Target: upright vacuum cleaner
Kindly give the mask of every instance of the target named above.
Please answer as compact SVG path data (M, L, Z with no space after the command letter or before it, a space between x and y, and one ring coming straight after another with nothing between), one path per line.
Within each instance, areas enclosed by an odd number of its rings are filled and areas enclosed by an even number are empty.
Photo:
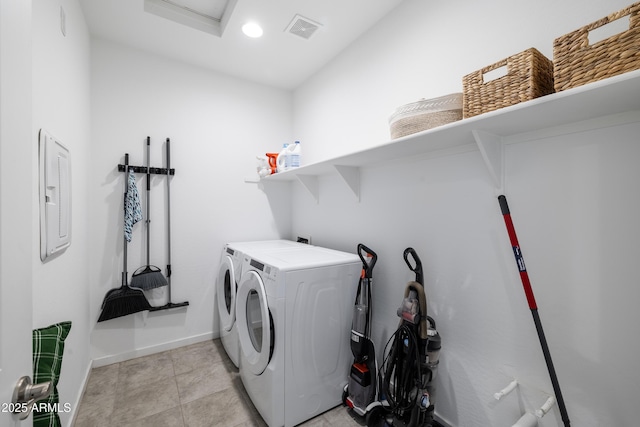
M385 426L406 427L437 426L433 416L436 397L435 382L441 341L433 318L427 315L427 302L423 284L422 264L414 249L408 247L404 252L405 262L416 275L415 281L410 281L406 286L401 307L396 311L401 320L398 328L385 347L383 364L380 370L381 394L386 400L376 415L369 418L367 425L371 427L381 427ZM409 259L409 255L413 260L414 266Z
M358 286L352 322L351 339L350 344L354 359L350 372L348 383L345 387L343 394L343 403L360 416L367 416L372 407L380 404L377 399L378 386L377 381L377 367L374 344L371 340L372 300L371 292L372 280L372 272L377 259L377 254L363 244L359 244L357 248L358 254L363 264L361 276Z

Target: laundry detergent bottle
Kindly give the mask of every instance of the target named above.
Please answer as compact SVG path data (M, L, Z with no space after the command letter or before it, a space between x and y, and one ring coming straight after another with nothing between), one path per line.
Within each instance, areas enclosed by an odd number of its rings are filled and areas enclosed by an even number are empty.
M283 148L278 155L276 162L277 172L284 172L290 168L290 151L287 144L283 144Z
M289 145L288 149L290 150L290 155L289 164L290 168L297 168L301 166L301 145L299 141L295 141L294 144Z

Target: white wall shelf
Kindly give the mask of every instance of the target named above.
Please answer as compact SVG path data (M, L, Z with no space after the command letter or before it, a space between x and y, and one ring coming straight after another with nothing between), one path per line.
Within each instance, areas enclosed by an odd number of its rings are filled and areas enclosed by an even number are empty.
M606 127L620 122L620 115L625 115L625 120L632 121L640 119L640 70L631 72L558 93L553 94L407 136L366 149L262 178L264 182L282 182L299 180L315 199L319 203L319 186L318 177L337 173L355 196L356 200L360 201L360 167L471 145L479 149L497 189L502 190L504 185L502 153L504 143L520 139L524 135L548 129L563 128L568 132L591 127Z

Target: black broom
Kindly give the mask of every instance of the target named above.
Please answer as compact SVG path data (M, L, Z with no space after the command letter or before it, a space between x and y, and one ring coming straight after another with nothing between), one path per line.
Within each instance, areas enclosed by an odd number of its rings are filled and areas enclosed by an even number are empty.
M126 223L126 212L128 193L128 173L129 175L128 166L128 154L125 154L125 171L124 171L127 175L125 178L125 190L123 202L123 210L125 218L123 223ZM101 307L101 309L104 309L107 301L109 300L111 296L118 292L122 291L122 288L115 288L108 291L103 300ZM127 258L126 254L127 252L127 248L126 231L124 235L124 265L123 272L127 270L126 265ZM126 277L124 282L126 284Z
M122 283L120 288L110 290L105 296L102 305L102 311L98 321L99 322L116 318L142 311L148 310L152 308L141 289L130 288L127 283L127 239L123 232L123 260ZM125 179L124 208L124 213L126 216L128 193L128 175ZM129 173L128 162L128 154L125 154L125 170L127 174Z
M146 259L146 265L139 268L132 274L131 283L132 287L148 290L168 285L167 281L158 267L150 264L150 177L150 138L148 135L147 143L146 200Z

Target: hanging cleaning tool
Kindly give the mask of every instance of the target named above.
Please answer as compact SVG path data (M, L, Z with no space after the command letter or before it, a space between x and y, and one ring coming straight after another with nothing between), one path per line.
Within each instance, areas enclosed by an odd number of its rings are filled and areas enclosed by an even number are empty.
M150 311L156 311L182 307L188 306L189 302L187 301L179 303L173 303L171 295L171 277L172 273L171 266L171 230L170 211L171 213L170 204L170 178L171 174L170 163L170 138L167 138L165 146L166 150L166 158L167 166L166 168L167 188L167 259L166 276L168 284L167 287L167 305L157 307L153 307Z
M122 283L120 288L110 290L105 296L102 305L102 311L97 322L108 320L142 311L148 310L152 308L141 289L131 288L128 284L127 259L127 246L132 237L132 226L143 218L140 209L139 197L133 170L128 167L128 154L125 154L125 171L127 175L125 180L124 207L123 270L121 276Z
M167 281L158 267L150 264L150 183L151 179L150 156L150 138L148 135L146 142L146 153L147 157L146 174L146 261L146 265L141 267L132 274L131 282L131 286L145 290L152 289L168 285Z
M374 344L371 340L372 302L371 288L372 284L372 272L377 260L377 253L362 244L358 244L357 250L363 266L356 296L352 324L350 345L354 358L348 381L343 393L343 403L349 407L360 416L365 416L371 409L373 404L381 404L377 401L377 367Z
M570 422L557 377L539 315L536 301L533 292L515 230L505 195L500 195L498 199L518 268L520 273L520 277L528 304L531 311L551 381L562 419L565 427L570 427Z

